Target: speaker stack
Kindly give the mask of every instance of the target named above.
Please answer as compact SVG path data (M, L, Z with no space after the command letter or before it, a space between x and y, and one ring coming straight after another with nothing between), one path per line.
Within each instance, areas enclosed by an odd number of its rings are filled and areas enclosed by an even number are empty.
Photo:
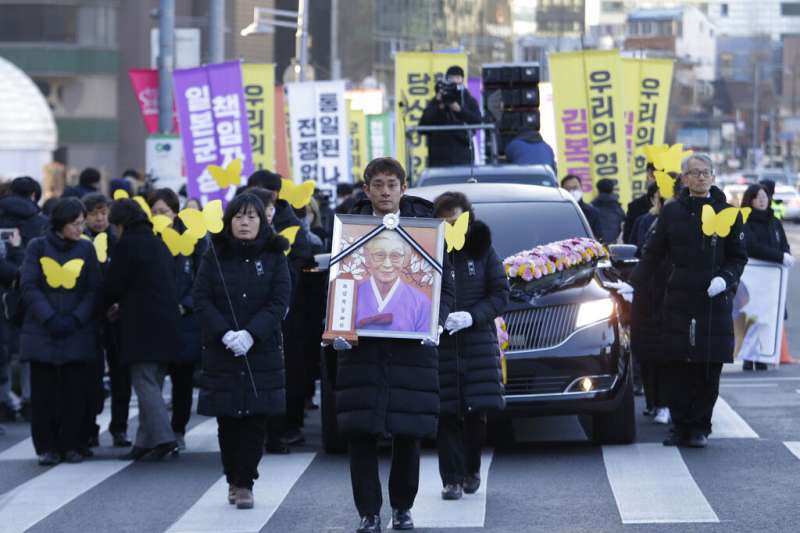
M540 67L538 63L495 63L482 65L482 93L484 116L496 124L498 156L504 158L506 145L524 129L532 129L536 131L540 130L539 92ZM487 157L491 156L488 135L486 141L486 151Z

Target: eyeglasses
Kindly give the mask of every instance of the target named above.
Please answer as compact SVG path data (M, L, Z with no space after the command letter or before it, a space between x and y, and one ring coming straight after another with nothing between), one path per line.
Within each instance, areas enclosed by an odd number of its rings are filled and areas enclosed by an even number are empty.
M713 176L713 171L706 169L701 170L699 169L687 170L686 175L696 178L701 176L705 177L709 177Z
M392 252L388 254L385 252L377 252L369 254L374 264L383 264L386 260L388 258L392 265L398 265L402 264L405 254L397 252Z

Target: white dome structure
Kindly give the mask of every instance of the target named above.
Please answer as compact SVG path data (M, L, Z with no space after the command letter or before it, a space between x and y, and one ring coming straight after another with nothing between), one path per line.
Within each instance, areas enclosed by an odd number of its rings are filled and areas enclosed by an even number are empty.
M38 181L42 181L43 167L52 160L52 153L57 147L57 131L53 114L44 97L31 79L21 69L0 56L0 176L7 179L27 174Z

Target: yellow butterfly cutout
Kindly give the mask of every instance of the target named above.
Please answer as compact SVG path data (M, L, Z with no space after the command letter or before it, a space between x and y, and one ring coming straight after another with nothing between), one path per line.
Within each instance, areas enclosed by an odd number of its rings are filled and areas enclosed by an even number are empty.
M723 238L727 237L739 213L739 209L735 207L730 207L723 209L719 212L715 214L714 208L707 204L703 206L701 217L702 223L702 230L705 235L710 236L716 235Z
M289 241L290 247L283 254L288 255L291 251L291 245L293 245L296 239L300 226L297 225L293 226L289 226L278 233Z
M746 223L752 211L752 207L743 207L745 208L740 208L740 212L742 216L743 222L744 223Z
M306 206L310 201L315 189L317 183L313 180L308 180L298 185L291 180L287 179L281 179L282 183L279 198L285 200L292 205L293 208L300 209Z
M217 184L222 189L226 189L233 186L238 186L241 184L242 164L242 159L233 159L225 168L215 165L208 165L207 170Z
M644 150L647 160L655 165L656 159L661 153L666 152L669 148L669 146L665 144L659 145L648 145L644 146Z
M184 231L183 234L179 234L177 231L170 227L167 227L162 230L161 235L162 239L169 249L173 256L183 255L184 256L188 256L193 255L198 238L191 234L189 230Z
M674 188L675 180L668 174L660 170L655 170L654 173L661 198L665 200L671 199L674 195Z
M147 216L149 220L152 220L152 213L150 207L142 196L137 195L133 197L133 200L140 206Z
M94 237L93 243L98 260L101 263L105 263L108 258L108 234L105 232L100 232Z
M163 215L155 215L151 217L151 221L155 233L162 233L164 229L171 226L172 222L167 216Z
M178 215L186 226L188 232L198 239L202 238L209 232L216 234L222 231L223 227L223 212L221 200L214 200L205 205L202 211L192 208L187 208L181 211Z
M454 250L458 251L462 249L464 245L469 222L469 211L461 213L453 225L448 222L445 222L445 240L447 244L447 251L448 253Z
M652 162L656 169L666 172L681 172L681 165L683 160L694 152L690 150L684 151L683 148L683 144L674 144L663 151L657 152L654 156Z
M130 197L127 191L123 189L118 189L114 191L113 195L113 199L116 200L125 199L129 199Z
M43 255L40 259L40 263L48 285L53 288L63 287L65 289L70 289L74 288L79 277L84 263L84 259L73 259L66 262L63 266L53 259Z

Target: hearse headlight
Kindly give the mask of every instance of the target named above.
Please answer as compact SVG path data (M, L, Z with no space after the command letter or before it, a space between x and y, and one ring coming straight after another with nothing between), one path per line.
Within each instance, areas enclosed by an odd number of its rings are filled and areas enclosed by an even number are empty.
M607 298L583 303L579 306L575 328L579 328L605 320L611 317L614 311L614 303L611 298Z

